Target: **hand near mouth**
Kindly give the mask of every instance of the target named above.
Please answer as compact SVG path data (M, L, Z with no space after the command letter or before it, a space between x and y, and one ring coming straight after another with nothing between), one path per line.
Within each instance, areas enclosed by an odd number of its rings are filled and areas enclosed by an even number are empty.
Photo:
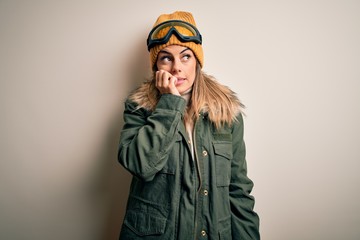
M156 76L155 81L156 81L155 85L158 90L159 90L161 94L171 94L180 96L180 94L177 88L176 87L178 80L177 78L168 72L164 70L160 70L156 72Z

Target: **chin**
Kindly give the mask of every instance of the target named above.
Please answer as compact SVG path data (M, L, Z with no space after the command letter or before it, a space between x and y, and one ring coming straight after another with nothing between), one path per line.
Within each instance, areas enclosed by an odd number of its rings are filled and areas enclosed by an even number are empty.
M188 88L177 88L180 94L184 94L185 93L191 89L191 87L186 87Z

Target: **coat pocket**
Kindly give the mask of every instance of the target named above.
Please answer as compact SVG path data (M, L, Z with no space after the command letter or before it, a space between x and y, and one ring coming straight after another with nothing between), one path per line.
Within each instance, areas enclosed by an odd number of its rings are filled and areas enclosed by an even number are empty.
M124 224L136 234L139 236L160 235L163 234L165 229L166 223L166 218L152 214L144 213L145 212L131 211L131 210L127 212L126 217L124 221Z
M125 216L124 225L132 231L127 233L126 232L122 233L124 234L123 239L128 239L124 236L132 236L134 232L137 236L141 236L160 235L164 233L167 221L167 209L163 206L134 196L130 196L128 203L128 209Z
M216 183L218 187L226 186L230 186L231 170L231 160L233 156L232 149L232 143L230 142L222 141L220 142L213 142L214 153L215 155L216 177Z
M231 225L231 216L230 216L223 219L219 220L219 239L222 240L232 240Z

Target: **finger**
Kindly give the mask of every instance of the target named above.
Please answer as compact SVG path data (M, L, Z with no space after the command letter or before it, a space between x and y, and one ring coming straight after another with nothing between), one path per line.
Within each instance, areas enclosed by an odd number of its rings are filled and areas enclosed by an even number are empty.
M165 88L168 87L169 83L169 81L172 76L169 72L165 71L162 71L161 74L162 74L161 77L161 86Z
M156 71L155 78L155 86L158 87L159 78L160 74L160 71Z
M169 86L171 87L175 87L176 86L177 78L173 76L171 76L169 80Z
M159 77L160 71L156 71L155 76L155 80L157 81Z
M162 88L163 86L163 77L164 71L162 70L158 71L157 70L156 77L156 85L158 88Z

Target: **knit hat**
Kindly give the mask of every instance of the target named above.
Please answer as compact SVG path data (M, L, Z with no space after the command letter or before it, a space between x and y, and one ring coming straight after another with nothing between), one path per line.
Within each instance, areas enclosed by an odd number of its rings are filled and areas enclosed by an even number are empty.
M157 56L160 51L170 45L178 45L182 46L187 47L192 50L200 64L203 68L203 52L202 45L191 41L189 42L182 42L173 34L167 42L163 44L156 45L150 49L150 56L151 68L155 65L157 60ZM163 14L159 16L153 27L154 28L160 24L166 21L175 20L179 20L187 22L196 27L195 21L191 13L182 11L177 11L170 14ZM188 34L189 30L183 27L179 26L175 26L176 30L181 34ZM168 32L170 27L165 29L158 32L158 38L164 37Z

